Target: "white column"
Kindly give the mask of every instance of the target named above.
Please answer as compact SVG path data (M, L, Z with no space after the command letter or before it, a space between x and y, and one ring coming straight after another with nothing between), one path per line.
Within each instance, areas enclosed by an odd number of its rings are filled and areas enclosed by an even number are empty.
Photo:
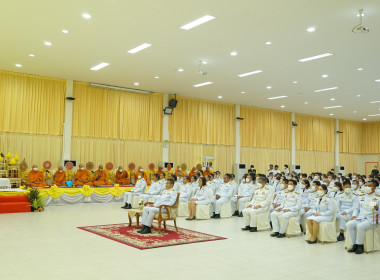
M339 119L335 119L335 129L334 133L335 137L335 174L338 174L340 172L339 168L340 164L339 151L339 133L336 132L339 131Z
M296 146L295 131L296 127L291 124L290 123L291 127L291 170L294 170L294 168L296 164ZM291 114L291 121L294 122L295 122L295 114L293 111Z
M166 141L165 140L169 141L169 116L163 113L162 132L162 141ZM169 147L164 147L163 145L162 156L162 161L165 162L169 161ZM169 95L170 94L164 94L164 98L163 103L164 108L163 109L168 105Z
M66 99L65 102L65 112L63 128L63 136L62 155L61 164L63 164L63 160L71 159L71 146L72 124L72 120L73 102L75 102L76 101ZM73 97L73 80L66 80L66 90L65 97Z
M236 119L235 132L235 161L236 163L240 163L240 144L241 146L240 137L240 120ZM240 117L240 105L236 105L235 108L236 113L236 117Z

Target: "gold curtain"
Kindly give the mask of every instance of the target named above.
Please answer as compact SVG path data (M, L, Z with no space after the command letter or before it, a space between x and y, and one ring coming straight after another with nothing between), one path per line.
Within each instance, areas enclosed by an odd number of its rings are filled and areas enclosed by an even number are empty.
M334 152L311 151L296 150L296 163L301 165L301 172L309 174L313 172L320 172L325 173L331 169L335 168L334 163Z
M235 162L235 146L216 145L215 148L215 163L213 167L214 171L218 170L223 174L228 173L232 173L233 171L233 165Z
M56 79L4 71L0 71L0 102L1 106L0 117L0 131L7 132L37 134L62 135L64 111L65 91L66 85L65 80Z
M129 163L133 162L136 164L136 168L140 165L142 165L144 169L148 169L149 163L153 162L157 167L162 158L162 142L147 141L125 140L100 138L78 137L72 137L71 148L71 158L77 160L81 163L85 164L90 161L94 162L95 166L109 162L112 162L116 169L120 164L126 169Z
M345 172L346 174L351 173L357 173L359 172L358 165L359 158L359 154L347 153L340 153L339 158L340 156L340 165L345 167Z
M228 145L235 145L235 105L205 100L182 97L177 97L178 102L177 107L173 110L173 114L169 118L169 127L170 141L177 142L205 144Z
M182 143L170 142L169 147L169 159L174 162L175 166L185 163L187 164L187 171L191 170L191 168L196 166L197 164L202 163L202 144L196 144Z
M343 133L339 135L339 147L340 153L361 153L362 149L363 129L363 123L343 120L339 120L339 131L342 131Z
M360 151L364 154L369 154L380 153L380 122L370 122L366 123L363 123L363 132L362 147L362 151Z
M244 106L240 106L240 116L245 119L240 122L240 128L241 146L268 148L290 149L291 141L291 113L259 108Z
M284 164L288 164L290 166L290 149L281 149L259 148L245 147L241 147L241 162L247 164L247 171L251 164L254 165L258 173L262 173L266 174L266 172L269 168L269 164L279 165L279 168L282 172Z
M0 150L3 154L7 154L9 150L9 152L14 155L16 152L19 157L21 162L25 157L25 159L30 169L33 164L37 164L41 168L44 161L50 160L53 166L54 167L58 165L62 154L62 136L38 135L25 134L13 133L0 133Z
M295 129L296 129L296 149L302 150L317 151L321 151L334 152L334 135L335 125L333 119L315 116L296 114L296 121L298 125Z
M73 136L111 138L137 140L161 141L162 125L163 94L154 93L149 95L92 87L88 83L78 82L74 82L74 95L76 99L73 108Z

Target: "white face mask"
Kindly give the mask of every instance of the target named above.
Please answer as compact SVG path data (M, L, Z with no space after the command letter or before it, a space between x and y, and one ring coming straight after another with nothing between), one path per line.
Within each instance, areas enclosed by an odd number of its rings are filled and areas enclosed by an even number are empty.
M301 189L305 189L306 186L302 184L300 186Z
M80 170L84 170L86 168L82 167L81 166Z
M323 190L319 190L318 193L318 194L321 198L325 193Z
M363 182L359 182L359 186L362 186L363 184Z
M350 194L351 192L351 188L345 188L345 190L344 190L346 194Z
M59 170L60 173L64 172L62 171L64 170Z
M364 189L365 193L369 194L370 193L372 192L372 188L368 186L367 185Z
M177 169L181 171L181 168L179 168Z
M261 188L265 185L261 183L257 183L258 187Z
M122 173L123 171L123 169L119 169L119 172Z
M138 175L138 179L141 179L141 175Z
M316 189L314 185L312 186L311 187L311 191L315 191L315 189Z
M39 169L37 168L33 168L34 171L37 171Z
M357 178L356 174L354 177L353 175L353 179L356 179Z
M313 179L315 180L318 180L318 177L316 176L315 175Z
M246 177L245 182L249 183L249 179L247 178Z
M141 172L144 170L142 169L138 170Z
M294 188L292 185L288 185L288 191L292 191Z

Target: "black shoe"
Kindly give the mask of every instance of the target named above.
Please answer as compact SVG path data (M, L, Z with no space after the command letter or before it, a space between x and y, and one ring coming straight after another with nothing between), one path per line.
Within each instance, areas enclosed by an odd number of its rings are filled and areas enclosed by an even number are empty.
M281 233L277 235L277 238L284 238L285 236L285 234L281 234Z
M316 244L317 242L317 240L313 241L307 240L309 241L305 241L309 244Z
M243 217L243 215L241 211L238 216L239 217Z
M128 203L124 203L126 204L120 208L127 209Z
M241 229L244 231L246 231L251 229L251 227L249 226L245 226L247 227Z
M270 222L270 226L272 230L273 229L272 224L272 222Z
M151 232L151 228L147 226L146 227L141 233L142 234L150 234Z
M337 241L344 241L345 239L343 232L342 234L341 232L337 239Z
M250 230L250 232L257 232L257 227L252 227Z
M136 232L141 233L145 230L146 226L144 224L142 228L142 229Z
M349 253L353 253L357 251L358 247L358 245L356 244L354 244L351 249L348 250Z
M215 211L212 216L211 217L211 218L215 218L216 214L215 213Z
M303 231L304 233L303 228L301 224L300 227L301 233L303 233Z
M239 216L239 211L237 209L233 214L232 216Z
M212 218L216 219L220 219L220 214L214 214L216 215Z
M132 205L130 204L129 203L126 209L132 209Z
M358 245L358 247L355 253L356 254L363 254L364 250L364 245Z
M279 232L275 232L270 235L272 237L277 237L279 234Z

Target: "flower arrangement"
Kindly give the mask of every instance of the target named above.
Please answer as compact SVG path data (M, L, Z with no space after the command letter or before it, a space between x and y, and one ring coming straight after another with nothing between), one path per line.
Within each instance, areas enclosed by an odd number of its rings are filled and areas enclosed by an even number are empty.
M143 200L142 198L139 202L139 209L142 210L143 208Z

